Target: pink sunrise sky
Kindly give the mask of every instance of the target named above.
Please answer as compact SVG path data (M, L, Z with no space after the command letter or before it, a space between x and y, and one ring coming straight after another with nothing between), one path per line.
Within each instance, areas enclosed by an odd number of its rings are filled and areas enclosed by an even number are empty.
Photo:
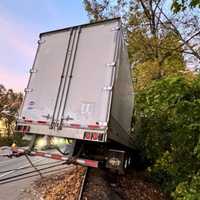
M57 29L88 22L87 14L84 9L83 4L78 0L71 1L61 0L59 2L54 0L42 0L44 1L36 0L0 0L0 25L1 29L0 34L0 84L3 84L7 89L11 88L18 92L23 92L27 84L29 74L29 70L32 66L33 61L37 46L37 42L38 38L40 32Z

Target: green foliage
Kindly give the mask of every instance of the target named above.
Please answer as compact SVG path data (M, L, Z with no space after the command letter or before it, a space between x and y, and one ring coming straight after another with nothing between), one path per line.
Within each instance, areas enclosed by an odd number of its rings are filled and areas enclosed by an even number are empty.
M137 94L136 99L135 122L136 120L136 133L138 141L138 145L140 149L143 149L148 159L152 162L152 166L147 169L151 172L153 178L160 184L164 190L170 192L176 189L179 184L187 182L188 188L192 189L188 180L188 179L200 169L200 144L199 140L200 136L200 77L192 79L190 77L189 79L182 75L178 75L176 76L170 76L160 80L155 81L147 88Z
M171 74L175 74L180 71L185 69L185 64L182 53L182 48L180 45L180 37L171 30L164 28L159 18L160 17L158 7L162 6L162 1L152 1L152 4L148 1L142 1L138 0L132 2L131 7L129 13L129 20L128 45L129 57L131 62L134 66L134 89L137 91L143 89L150 84L152 80L155 80Z
M1 137L0 135L0 146L11 146L13 142L13 138L11 137Z
M105 14L104 16L104 11L108 5L108 1L104 0L106 1L99 2L95 0L89 1L91 0L83 0L84 6L85 4L85 9L88 13L88 14L91 18L90 17L91 21L92 22L102 20L106 18Z
M172 9L175 13L186 10L188 7L191 8L196 8L194 7L200 8L200 0L173 0Z
M126 7L129 1L130 0L116 0L112 1L108 0L83 0L83 2L85 9L87 12L91 22L94 22L104 20L109 18L113 18L121 16L123 12L125 14L126 12L124 8Z
M196 77L193 73L186 70L186 65L188 58L191 62L189 54L200 60L196 38L199 30L197 17L188 17L193 13L189 12L187 16L183 13L175 14L170 16L170 8L165 7L168 1L164 0L157 0L153 1L143 0L116 0L112 1L102 0L84 0L84 4L91 21L97 21L115 16L122 16L122 22L127 31L126 38L128 45L129 57L133 67L133 82L136 95L133 125L136 138L136 146L143 151L143 156L149 160L151 165L148 169L151 174L153 179L158 182L165 191L172 193L172 197L177 200L186 199L190 200L198 199L199 192L199 188L200 150L200 77ZM172 10L175 12L183 11L188 7L192 8L200 6L199 0L173 0ZM193 65L195 66L197 62L193 59Z
M15 126L15 117L21 104L22 100L23 97L21 93L17 93L13 92L14 91L10 89L8 90L2 85L0 85L0 120L4 122L4 134L2 135L0 135L0 145L10 144L11 142L16 136L13 135L14 130Z
M179 183L177 187L176 188L175 192L172 193L173 198L177 200L200 200L200 169L198 172L190 176L187 181Z
M179 45L178 39L175 35L170 32L168 33L160 39L160 45L158 48L158 58L155 57L154 52L156 48L153 44L153 39L144 35L142 39L139 35L135 36L133 31L130 35L129 49L129 53L131 61L138 63L134 67L134 72L135 82L134 87L136 91L143 89L150 84L152 80L160 79L162 77L178 73L185 70L185 65L184 61ZM173 48L177 48L177 51L169 51Z

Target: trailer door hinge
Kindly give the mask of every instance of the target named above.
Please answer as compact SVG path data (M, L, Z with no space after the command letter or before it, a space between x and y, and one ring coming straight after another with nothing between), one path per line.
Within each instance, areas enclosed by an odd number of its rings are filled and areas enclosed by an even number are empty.
M116 31L120 30L120 28L118 25L117 27L114 27L110 30L114 31Z
M42 44L46 42L45 40L40 39L39 41L38 39L38 44Z
M34 90L31 88L26 88L25 87L24 92L29 93L27 92L32 92Z
M69 120L74 120L74 118L73 118L68 115L67 117L63 117L62 120L71 121Z
M48 115L42 115L42 117L48 119L46 120L51 119L53 118L49 115L51 114L46 114Z
M110 67L116 67L116 62L111 62L113 63L108 63L107 66Z
M105 86L103 89L103 90L108 91L112 90L112 86Z
M31 68L29 72L31 73L35 73L39 70Z

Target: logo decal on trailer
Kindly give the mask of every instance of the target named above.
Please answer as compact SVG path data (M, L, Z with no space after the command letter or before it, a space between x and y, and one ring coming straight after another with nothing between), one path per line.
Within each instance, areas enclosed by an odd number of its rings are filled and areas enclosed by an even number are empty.
M30 101L28 105L32 106L36 103L34 101Z

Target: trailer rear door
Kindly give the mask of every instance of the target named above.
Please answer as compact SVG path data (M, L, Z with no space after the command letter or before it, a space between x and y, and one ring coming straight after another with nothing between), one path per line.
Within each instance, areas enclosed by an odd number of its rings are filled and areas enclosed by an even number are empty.
M30 77L27 89L25 89L25 97L20 116L28 120L39 121L45 120L47 115L51 116L53 111L58 91L61 76L65 60L67 47L69 42L70 36L70 31L65 32L59 32L55 34L47 35L43 36L38 42L39 43L34 63L32 68L30 71Z
M30 78L20 116L25 119L35 121L46 121L57 126L62 126L69 123L78 124L93 124L106 123L109 117L112 89L115 71L115 59L117 46L119 39L118 29L119 23L119 19L102 23L93 24L85 26L74 27L66 29L41 34L40 42Z

